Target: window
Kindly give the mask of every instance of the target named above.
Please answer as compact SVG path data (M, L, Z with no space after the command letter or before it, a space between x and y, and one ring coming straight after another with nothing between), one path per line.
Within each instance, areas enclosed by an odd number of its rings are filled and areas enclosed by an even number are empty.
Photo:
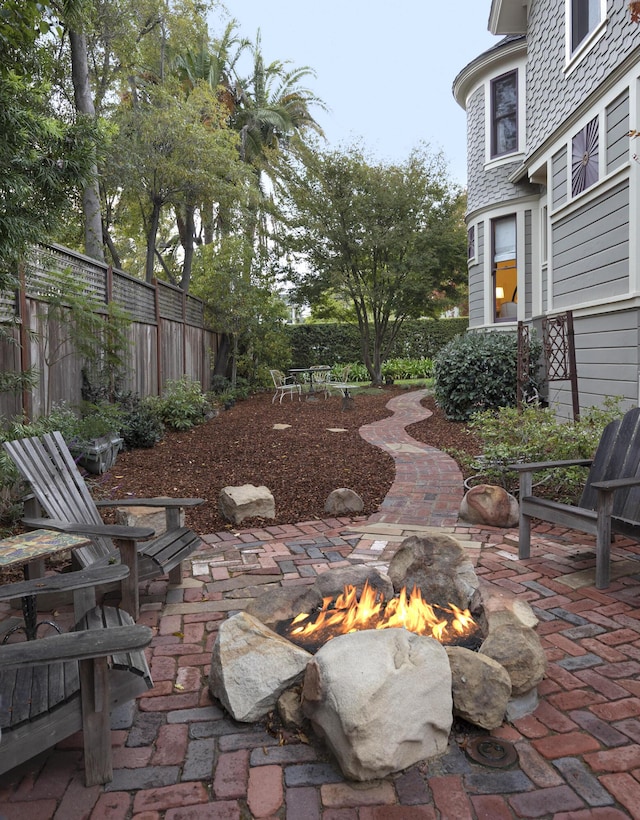
M596 27L598 26L602 18L602 9L601 0L570 0L571 18L570 24L571 40L571 52L573 53Z
M599 175L599 122L597 116L574 136L572 142L572 196L576 196L598 181Z
M468 240L468 260L474 259L476 254L475 245L475 227L471 226L468 230L468 234L467 238Z
M516 219L515 215L492 220L492 252L493 256L492 277L493 311L494 321L515 321L517 317L517 272L516 249Z
M517 127L517 71L512 71L492 81L491 88L491 156L495 157L514 152L518 150Z

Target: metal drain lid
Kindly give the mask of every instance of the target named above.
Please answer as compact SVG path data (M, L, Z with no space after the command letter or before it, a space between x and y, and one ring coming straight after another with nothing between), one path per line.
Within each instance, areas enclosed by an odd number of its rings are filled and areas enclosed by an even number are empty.
M517 762L518 758L517 752L513 744L508 741L491 737L476 737L467 742L465 748L467 755L474 761L483 765L495 768L509 768Z

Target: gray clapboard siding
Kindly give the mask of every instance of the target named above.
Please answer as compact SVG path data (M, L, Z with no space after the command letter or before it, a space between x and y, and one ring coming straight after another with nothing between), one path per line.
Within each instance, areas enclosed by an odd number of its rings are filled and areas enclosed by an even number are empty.
M484 266L485 240L484 223L481 222L476 224L476 257L477 263L469 268L469 327L479 326L484 323Z
M532 213L530 209L525 212L525 269L524 274L525 290L524 294L520 295L518 301L524 300L525 314L526 318L531 318L532 314L532 282L533 276L532 253L532 245L533 241L532 230Z
M629 95L627 90L606 108L606 168L608 174L628 161L629 149Z
M553 156L551 165L552 169L551 194L552 194L552 207L556 208L565 203L567 199L568 192L567 171L567 150L566 147Z
M596 299L606 302L612 295L622 295L628 291L629 192L626 180L567 216L553 223L553 295L555 308L569 307Z

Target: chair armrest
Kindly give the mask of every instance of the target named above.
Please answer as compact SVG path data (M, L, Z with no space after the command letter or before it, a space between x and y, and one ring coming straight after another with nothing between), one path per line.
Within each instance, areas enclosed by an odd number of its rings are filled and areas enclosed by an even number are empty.
M0 668L21 668L47 664L53 662L76 660L84 660L112 655L116 653L134 651L143 649L151 643L153 633L148 626L135 625L115 626L97 630L71 632L55 635L41 640L27 641L12 644L0 645Z
M122 525L109 525L89 524L77 522L68 522L45 518L37 518L35 519L23 519L22 523L28 527L38 529L42 528L62 532L91 536L101 536L118 539L133 540L144 540L151 537L156 533L152 527L130 527Z
M591 487L597 490L606 492L628 487L640 485L640 477L631 477L629 478L623 478L591 483Z
M82 589L119 581L128 576L129 568L124 564L118 564L66 573L58 573L54 575L4 585L0 586L0 601L21 597L49 593L55 593Z
M582 466L589 467L592 463L592 459L575 459L573 460L554 461L531 463L512 463L505 466L509 469L520 473L533 472L541 469L558 468L573 466Z
M171 508L174 507L194 507L205 503L205 499L197 498L132 498L128 499L102 500L94 502L97 507L130 506L143 506Z

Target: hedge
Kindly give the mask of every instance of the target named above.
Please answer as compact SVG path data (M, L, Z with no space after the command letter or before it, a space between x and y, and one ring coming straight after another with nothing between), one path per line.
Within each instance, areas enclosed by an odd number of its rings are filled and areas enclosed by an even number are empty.
M307 367L320 363L337 363L362 362L362 356L359 331L357 324L335 323L288 325L286 330L292 354L293 367ZM433 359L441 348L454 338L465 333L468 327L468 319L466 318L407 320L403 325L387 358Z

